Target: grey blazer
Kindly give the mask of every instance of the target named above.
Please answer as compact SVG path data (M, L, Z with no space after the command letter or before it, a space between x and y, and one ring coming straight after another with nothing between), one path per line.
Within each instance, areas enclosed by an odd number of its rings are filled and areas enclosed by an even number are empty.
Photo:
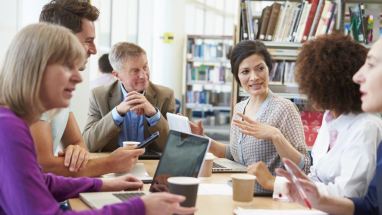
M124 121L120 127L115 124L112 117L111 110L121 102L122 94L120 87L119 81L115 81L111 85L101 86L92 90L90 100L87 122L83 133L83 137L90 152L111 152L118 148L118 140L122 125L125 126ZM161 114L159 122L154 126L149 127L147 121L144 122L144 134L145 138L155 131L159 131L160 135L156 142L147 147L151 150L162 152L166 143L169 129L167 121L165 117L167 112L175 113L175 100L173 91L166 87L154 84L150 82L145 94L145 96L152 105L160 110Z

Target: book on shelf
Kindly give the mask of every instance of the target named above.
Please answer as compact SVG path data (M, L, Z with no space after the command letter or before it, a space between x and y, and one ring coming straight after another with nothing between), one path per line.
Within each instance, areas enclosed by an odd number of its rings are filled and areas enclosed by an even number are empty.
M269 40L269 41L273 40L274 34L278 19L279 13L280 15L281 4L277 3L273 3L270 10L270 14L265 35L265 40Z
M307 39L310 39L314 37L316 33L320 18L324 9L326 0L319 0L317 7L312 24L310 28L309 33Z
M259 36L258 39L263 40L265 40L266 30L267 32L268 22L270 17L271 11L271 6L266 6L263 10L260 20L259 32Z
M248 13L246 4L245 0L241 0L240 6L241 12L241 32L242 40L246 40L249 39L248 30L248 24L247 24L249 20L247 20L247 17L251 15L247 15L247 13Z
M231 97L231 92L218 92L210 90L206 90L198 91L188 90L186 93L186 103L191 104L193 104L193 106L197 106L201 104L208 104L212 106L225 107L229 106L231 101L230 99Z
M309 33L313 23L314 19L316 15L317 10L320 0L313 0L311 1L311 5L306 22L302 35L301 42L303 42L307 40L309 36Z
M381 8L376 6L375 4L365 4L361 2L356 4L350 4L348 7L349 14L345 14L345 19L344 23L345 27L345 32L352 36L356 41L361 42L366 44L375 42L380 37L381 21Z

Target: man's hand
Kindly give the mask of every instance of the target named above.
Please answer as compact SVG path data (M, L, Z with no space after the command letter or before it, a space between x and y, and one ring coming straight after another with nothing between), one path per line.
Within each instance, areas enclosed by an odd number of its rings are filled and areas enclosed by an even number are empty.
M249 166L248 165L247 171L248 173L256 176L256 181L264 188L268 190L273 190L274 188L275 177L272 175L267 166L264 162L260 161L256 163Z
M130 171L136 163L138 159L138 156L143 154L146 151L143 149L130 149L127 147L120 147L111 153L108 157L108 163L110 164L111 172L120 173L125 173Z
M89 159L89 152L84 148L78 145L69 145L65 150L63 153L62 151L58 152L58 156L65 157L64 162L64 166L69 168L69 171L74 172L78 172L81 168L85 167Z
M197 210L193 207L191 208L187 208L180 206L180 203L184 201L185 197L168 193L164 192L162 193L155 193L148 195L143 196L142 199L144 203L147 215L157 215L178 214L192 214Z
M142 188L143 186L143 182L133 176L129 175L123 175L125 176L121 176L114 178L101 179L103 183L101 189L101 191L112 191L131 190L137 190Z
M126 103L131 107L130 110L135 112L138 114L144 114L149 117L151 117L156 114L157 111L153 106L146 98L143 94L133 91L128 93L125 99Z

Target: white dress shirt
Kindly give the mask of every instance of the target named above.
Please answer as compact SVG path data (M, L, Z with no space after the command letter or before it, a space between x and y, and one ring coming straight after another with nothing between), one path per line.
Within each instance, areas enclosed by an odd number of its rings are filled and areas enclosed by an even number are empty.
M366 113L356 114L343 114L330 121L328 115L328 110L324 115L322 124L312 150L313 165L311 167L309 176L311 180L315 182L321 194L334 196L357 197L365 195L369 184L374 175L376 164L376 153L379 142L382 140L382 120L375 115ZM288 192L285 188L286 180L276 177L274 188L274 198L283 197ZM336 133L334 142L329 149L330 139L333 133Z

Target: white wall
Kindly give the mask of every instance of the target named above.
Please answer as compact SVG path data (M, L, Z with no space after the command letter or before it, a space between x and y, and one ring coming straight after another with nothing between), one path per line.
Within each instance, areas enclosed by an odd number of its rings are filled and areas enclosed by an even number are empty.
M90 77L95 77L97 73L97 59L101 54L109 51L110 45L120 41L124 41L135 42L144 48L148 55L149 63L152 73L151 80L155 83L167 86L173 89L177 98L181 98L183 76L182 75L184 58L183 53L186 32L191 34L202 33L228 34L232 31L229 24L221 30L211 22L205 25L204 20L206 16L203 3L210 3L211 0L198 1L194 0L92 0L93 4L100 9L101 14L100 19L106 19L103 14L110 18L110 26L105 27L104 23L96 22L96 32L98 28L102 30L99 35L96 35L96 43L99 54L90 57L86 71L82 72L83 78L83 82L77 86L71 106L81 129L85 126L87 115L89 100L89 81ZM21 27L31 23L38 22L38 18L43 5L50 1L48 0L0 0L0 15L7 18L0 19L0 57L1 61L12 38ZM230 11L236 13L237 0L215 0L215 4L221 4L225 2L225 9ZM164 43L161 37L166 32L171 32L174 36L174 41L169 44ZM186 15L186 6L193 5L196 10L188 10ZM223 7L218 6L217 14L219 14ZM229 14L226 18L233 19L232 15ZM112 3L112 8L104 6ZM111 31L109 37L107 31ZM230 4L226 2L235 2ZM112 12L111 18L109 13ZM215 26L211 28L207 26Z
M19 29L29 24L38 22L40 12L44 4L50 1L46 0L16 0L12 1L4 0L0 0L0 13L3 17L0 21L0 58L3 60L6 51L12 39ZM89 89L89 71L92 69L90 64L94 64L94 60L90 59L90 63L87 68L82 74L83 78L83 83L77 86L74 96L72 100L71 105L73 111L79 124L81 129L83 128L85 124L88 107Z
M0 13L2 17L0 20L0 65L1 65L7 49L12 39L16 33L17 32L18 20L17 15L18 17L18 10L17 10L19 1L15 0L17 1L0 0Z
M154 6L155 10L153 12L154 16L153 35L153 60L151 76L154 82L172 88L174 91L176 98L181 98L182 86L183 60L183 49L185 42L185 35L185 0L164 0L160 1L154 1ZM174 39L171 43L164 43L163 38L163 34L167 32L173 33Z

